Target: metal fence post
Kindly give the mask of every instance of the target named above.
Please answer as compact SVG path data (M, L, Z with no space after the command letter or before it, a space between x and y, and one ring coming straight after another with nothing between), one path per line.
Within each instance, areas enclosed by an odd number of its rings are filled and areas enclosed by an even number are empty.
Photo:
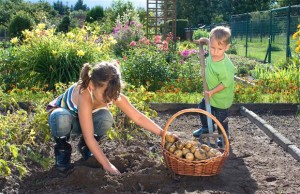
M286 44L286 60L288 60L291 56L290 41L290 30L291 18L290 14L291 16L291 6L288 6L287 22L287 26L286 39L287 39Z

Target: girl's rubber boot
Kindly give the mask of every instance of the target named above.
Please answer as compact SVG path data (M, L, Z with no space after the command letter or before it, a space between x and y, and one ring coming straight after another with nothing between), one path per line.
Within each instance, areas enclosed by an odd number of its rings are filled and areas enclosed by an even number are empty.
M83 138L84 137L81 137L79 142L78 145L78 149L82 156L85 161L85 164L90 167L97 168L101 167L101 166L94 156L93 155L86 144ZM97 142L99 142L101 138L100 136L94 136Z
M68 138L67 137L64 137L60 138L55 138L56 143L54 147L55 161L55 168L62 172L66 171L70 168L70 164L72 149L71 145L67 142Z

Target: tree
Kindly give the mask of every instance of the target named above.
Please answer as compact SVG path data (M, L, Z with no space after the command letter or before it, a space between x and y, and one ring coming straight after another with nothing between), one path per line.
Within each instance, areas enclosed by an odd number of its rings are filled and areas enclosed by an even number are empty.
M67 32L69 31L69 27L71 22L69 16L64 16L61 22L58 26L58 31L63 32Z
M23 11L18 11L15 16L11 19L8 25L8 31L9 37L21 37L22 33L22 31L26 29L31 30L34 24L30 16L27 12Z
M27 12L33 20L37 23L41 22L41 20L47 18L48 20L54 17L57 13L49 3L45 2L32 3L26 2L22 0L4 0L0 1L0 25L7 27L9 22L11 19L17 12L22 11Z
M231 15L238 14L247 13L257 11L261 11L268 10L272 4L273 0L181 0L177 2L177 18L182 19L188 19L190 26L196 26L205 24L209 25L216 22L218 23L224 21L229 21Z
M57 2L53 2L53 7L60 15L64 15L68 13L70 8L66 5L63 4L63 2L58 0Z
M123 15L124 13L128 13L130 10L134 10L134 8L133 3L129 1L125 2L123 1L125 0L113 0L111 8L106 9L105 14L106 16L111 17L109 18L113 21L117 21L116 20L119 14L120 16Z
M182 1L177 1L177 18L180 19L188 19L190 27L191 26L197 26L200 24L210 24L211 22L211 16L212 12L211 5L209 0L180 0Z
M104 12L103 7L99 6L97 6L91 9L91 10L87 12L86 19L87 22L91 23L98 20L102 19L104 16Z
M86 4L83 4L83 0L78 0L75 5L74 8L74 10L84 10L84 11L88 10L88 8Z

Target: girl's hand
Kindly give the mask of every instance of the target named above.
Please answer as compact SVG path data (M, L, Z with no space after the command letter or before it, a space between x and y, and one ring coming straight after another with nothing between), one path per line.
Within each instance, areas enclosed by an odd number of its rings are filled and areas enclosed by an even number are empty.
M104 170L108 171L110 173L116 175L120 175L121 173L119 171L113 164L109 163L109 165L105 167L103 165Z

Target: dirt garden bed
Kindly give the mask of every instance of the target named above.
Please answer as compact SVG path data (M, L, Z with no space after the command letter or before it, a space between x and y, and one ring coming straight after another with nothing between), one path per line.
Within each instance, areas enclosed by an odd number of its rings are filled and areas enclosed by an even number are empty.
M31 174L19 181L13 176L8 180L0 180L0 188L3 193L120 193L228 193L236 194L267 193L300 193L300 165L295 159L274 142L261 130L255 125L250 122L246 117L240 116L234 116L230 118L230 130L231 134L230 145L230 154L220 174L210 177L204 177L182 176L176 175L167 169L163 161L160 145L160 138L148 133L136 133L135 139L125 142L112 141L105 139L102 141L101 145L109 158L121 171L123 175L117 176L109 175L100 168L93 168L89 167L80 159L80 155L75 149L72 155L72 160L73 168L65 173L59 173L53 168L45 170L33 165ZM300 117L290 116L282 116L262 115L260 116L293 142L299 146L300 131L299 127ZM191 138L191 132L199 127L198 115L192 114L185 114L175 119L169 129L180 136ZM175 113L159 112L159 117L154 120L162 126L165 126L166 121ZM77 146L78 138L74 137L72 143L74 148Z

